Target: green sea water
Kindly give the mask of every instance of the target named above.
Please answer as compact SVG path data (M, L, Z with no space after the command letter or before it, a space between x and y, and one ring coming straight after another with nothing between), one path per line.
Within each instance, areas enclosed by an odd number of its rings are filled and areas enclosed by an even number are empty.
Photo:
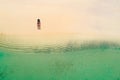
M74 44L69 44L65 47L59 47L59 44L57 48L57 50L55 46L53 47L41 48L43 49L37 48L39 47L33 49L33 47L32 45L30 49L24 47L20 48L12 48L15 46L9 45L8 47L4 46L1 42L0 47L0 80L120 80L120 49L119 45L106 43L107 42L101 43L95 43L95 44L90 42L90 44L83 44L79 46L79 45L72 43Z

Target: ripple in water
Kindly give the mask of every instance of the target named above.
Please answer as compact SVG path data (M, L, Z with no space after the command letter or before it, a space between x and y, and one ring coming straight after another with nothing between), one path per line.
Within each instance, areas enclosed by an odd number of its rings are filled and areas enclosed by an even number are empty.
M35 42L31 40L31 41L30 43L28 39L27 41L25 39L21 39L20 37L20 39L17 37L18 38L14 37L14 39L12 35L12 37L10 36L6 36L4 35L0 37L0 48L2 49L9 50L15 52L17 51L18 53L18 51L26 53L60 53L71 52L83 50L90 49L95 49L97 48L102 49L106 49L110 48L119 49L120 47L120 45L116 43L107 41L97 41L93 40L95 41L90 40L92 41L88 40L89 41L83 40L84 41L80 40L69 40L65 41L67 40L64 41L64 40L60 42L58 41L57 43L54 39L54 42L50 43L42 43L39 38L38 40L37 38L36 42ZM30 38L32 37L28 38L29 39L32 39Z

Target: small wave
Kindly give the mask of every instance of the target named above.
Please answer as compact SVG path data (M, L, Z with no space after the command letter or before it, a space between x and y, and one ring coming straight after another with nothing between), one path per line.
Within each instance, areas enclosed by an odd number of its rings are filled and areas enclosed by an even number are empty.
M66 42L62 44L55 43L53 44L47 43L49 44L37 44L23 43L16 40L13 40L13 38L11 39L10 37L2 35L1 37L0 35L0 49L3 49L7 51L17 52L21 51L19 52L28 53L59 53L74 52L78 51L78 52L83 50L94 49L99 49L103 50L108 49L120 49L120 44L116 42L108 41L101 41L93 40L89 41L91 40L86 41L84 40L85 41L75 40Z
M21 51L27 53L49 53L47 54L52 53L61 53L72 52L85 50L92 49L99 49L103 50L110 49L120 49L120 45L116 43L112 42L100 41L85 41L82 43L77 42L73 41L75 42L69 42L65 44L61 45L55 44L57 45L47 45L49 44L45 45L34 45L26 44L22 44L18 43L20 44L15 44L8 42L0 42L0 47L1 49L10 50L14 52L17 51Z

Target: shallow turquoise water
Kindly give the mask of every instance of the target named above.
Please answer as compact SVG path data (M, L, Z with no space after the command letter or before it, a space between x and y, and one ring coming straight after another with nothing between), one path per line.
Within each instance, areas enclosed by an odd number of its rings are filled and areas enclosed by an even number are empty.
M85 43L81 44L79 44L75 42L70 42L65 44L65 45L55 44L54 43L52 47L49 43L45 46L41 46L40 42L37 42L37 45L32 45L35 43L29 44L31 43L26 44L27 41L24 42L24 40L19 42L19 41L9 38L2 36L0 39L0 80L120 80L120 46L118 43L106 42L85 41Z
M84 50L71 52L66 52L61 54L57 53L47 54L27 54L19 52L15 54L15 53L4 51L1 50L0 55L0 80L120 80L120 50L118 49L88 49Z

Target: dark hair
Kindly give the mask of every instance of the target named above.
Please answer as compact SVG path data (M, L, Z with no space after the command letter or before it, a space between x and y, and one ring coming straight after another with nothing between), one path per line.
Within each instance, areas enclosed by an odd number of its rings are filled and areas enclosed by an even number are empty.
M37 19L37 22L40 22L40 19Z

